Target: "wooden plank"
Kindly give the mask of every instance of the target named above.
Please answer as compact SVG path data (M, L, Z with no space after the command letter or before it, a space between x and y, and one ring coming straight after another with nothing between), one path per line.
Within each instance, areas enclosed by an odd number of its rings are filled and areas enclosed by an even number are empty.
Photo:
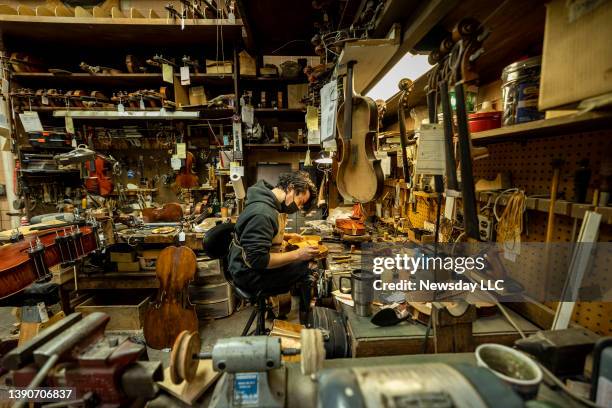
M5 4L0 4L0 14L11 15L17 15L18 13L17 9Z
M589 130L602 129L612 124L612 114L601 112L588 112L586 113L569 115L546 119L523 123L471 134L472 142L476 145L482 145L487 143L511 140L518 138L529 138L551 136L576 132L584 132Z
M18 15L27 16L36 16L36 14L35 10L27 6L21 5L19 7L18 5L17 11Z
M54 12L46 7L42 6L37 6L35 12L37 16L53 16L55 15Z
M74 17L75 15L74 11L72 11L65 6L61 4L60 4L56 6L54 10L56 18L57 17Z
M362 92L366 94L389 70L427 34L458 2L457 0L434 0L424 4L419 11L415 12L416 16L406 27L401 35L402 41L397 51L389 60L376 76L372 79Z
M144 16L140 11L133 7L130 10L130 18L134 19L138 18L139 19L144 18Z
M75 17L78 18L92 18L93 16L89 11L80 6L76 6L75 9Z
M101 18L112 17L112 15L110 11L101 7L97 6L94 6L92 11L93 17L97 18Z
M186 47L191 46L214 45L217 39L217 28L222 25L225 42L232 43L241 39L242 22L239 18L232 24L228 20L204 19L189 19L185 21L183 30L177 29L181 22L161 18L157 19L139 18L95 18L86 10L80 7L79 18L74 18L75 14L60 17L44 16L32 16L0 14L0 28L3 34L6 48L21 49L27 45L62 47L65 43L75 47L86 46L106 47L114 49L118 46L162 47L180 45ZM61 10L56 8L57 13Z
M113 7L111 10L111 17L114 18L125 18L125 16L122 12L118 7Z

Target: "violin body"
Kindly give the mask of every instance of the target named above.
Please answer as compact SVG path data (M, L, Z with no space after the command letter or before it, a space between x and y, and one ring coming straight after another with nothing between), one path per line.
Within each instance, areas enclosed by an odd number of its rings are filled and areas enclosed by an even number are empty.
M193 188L199 186L199 181L198 176L194 173L193 169L193 165L195 160L194 156L191 152L187 152L186 156L185 165L181 169L179 174L177 175L175 183L178 187L185 188Z
M62 263L62 251L56 240L56 236L64 237L72 235L70 231L63 228L54 228L26 236L21 241L0 247L0 299L13 295L20 292L39 278L36 270L36 266L27 252L38 238L44 247L43 257L47 268ZM73 252L71 258L75 259L91 252L98 248L94 230L87 225L79 229L81 233L80 242L76 243L78 251ZM64 256L69 256L68 251L64 250Z
M339 154L339 159L336 181L339 192L346 199L362 203L370 202L382 194L384 185L384 176L380 162L375 156L374 149L378 123L378 115L376 103L370 98L352 94L352 66L349 71L347 95L338 112L337 128L338 132L337 142Z
M106 175L105 165L108 162L99 156L92 162L87 162L90 170L90 176L85 181L85 186L88 192L95 194L98 194L104 197L109 195L113 192L114 184L111 178Z
M183 210L180 204L176 203L166 203L163 207L159 208L146 208L142 210L143 218L144 223L164 222L171 222L180 221L183 216Z
M145 314L143 331L146 342L152 348L159 349L171 347L179 333L185 330L192 332L198 330L198 321L194 306L190 302L188 296L188 284L194 277L196 269L196 256L190 248L184 246L180 247L170 246L161 251L156 261L156 274L159 281L159 287L156 300L150 303Z

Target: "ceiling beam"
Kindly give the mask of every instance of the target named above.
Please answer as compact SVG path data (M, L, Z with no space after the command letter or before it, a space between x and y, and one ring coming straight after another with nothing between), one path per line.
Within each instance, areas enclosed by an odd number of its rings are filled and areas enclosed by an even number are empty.
M459 0L431 0L414 13L414 16L409 23L403 25L402 39L398 50L382 69L363 90L363 95L370 91L403 56L415 46L433 27L439 23L448 12L456 6Z

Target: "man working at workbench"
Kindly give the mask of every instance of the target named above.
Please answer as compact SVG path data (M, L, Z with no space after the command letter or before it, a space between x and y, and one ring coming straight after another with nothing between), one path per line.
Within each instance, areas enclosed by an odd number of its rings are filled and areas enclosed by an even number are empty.
M297 171L280 175L276 188L262 180L248 188L245 208L236 222L234 240L230 247L228 267L236 285L254 293L262 291L274 294L286 293L296 283L306 281L309 277L308 263L318 254L318 247L304 247L294 251L281 252L283 239L287 240L299 234L284 234L287 215L302 210L308 210L316 198L316 187L306 172Z

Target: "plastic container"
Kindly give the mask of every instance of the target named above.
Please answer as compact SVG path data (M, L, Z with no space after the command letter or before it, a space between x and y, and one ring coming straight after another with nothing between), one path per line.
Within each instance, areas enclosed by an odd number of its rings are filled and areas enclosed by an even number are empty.
M471 133L479 132L493 129L501 127L501 122L502 112L496 111L489 111L487 112L479 112L468 115L468 126Z
M537 120L544 118L544 113L538 110L538 104L541 66L541 56L538 56L513 63L505 67L502 72L502 92L503 112L502 123L505 126Z

